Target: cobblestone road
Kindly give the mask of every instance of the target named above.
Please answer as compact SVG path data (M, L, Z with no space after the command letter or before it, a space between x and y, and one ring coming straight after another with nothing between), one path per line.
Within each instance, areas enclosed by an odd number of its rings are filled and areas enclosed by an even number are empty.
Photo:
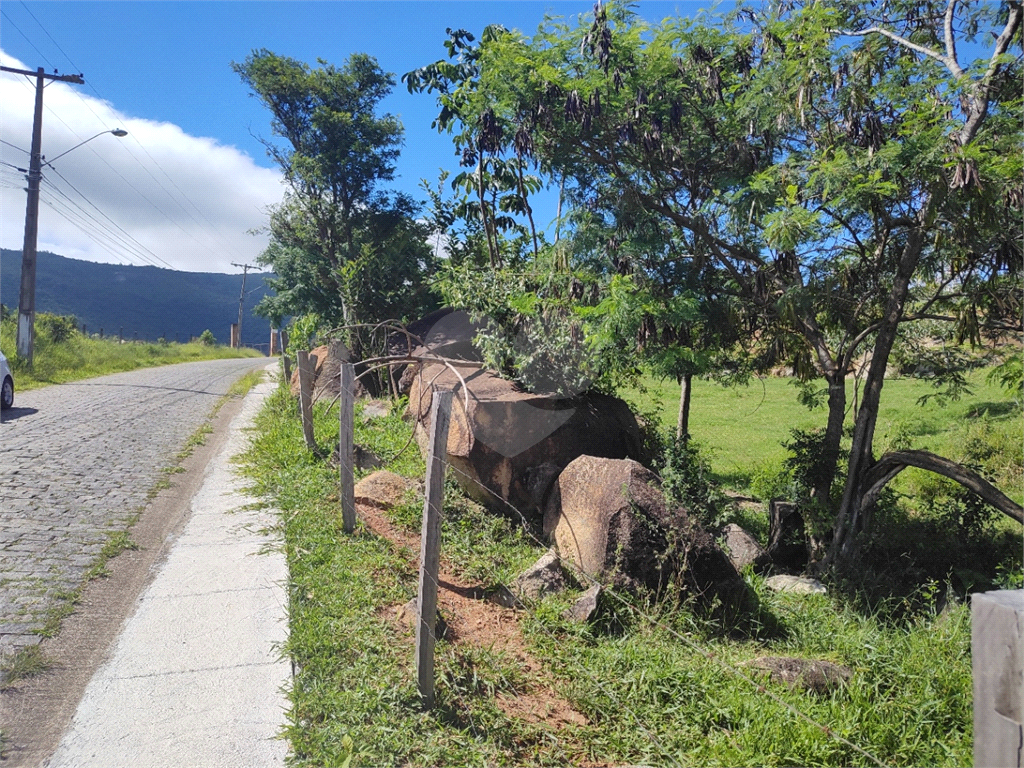
M4 413L0 430L0 656L38 642L49 611L60 603L62 594L77 588L110 534L125 529L161 475L160 468L171 464L189 436L202 424L221 395L245 372L268 365L266 357L187 363L118 374L16 394L15 408Z

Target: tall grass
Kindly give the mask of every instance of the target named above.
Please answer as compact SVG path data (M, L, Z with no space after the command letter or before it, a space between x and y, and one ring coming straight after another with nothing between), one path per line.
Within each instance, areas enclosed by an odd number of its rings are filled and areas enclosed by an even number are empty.
M82 335L74 326L74 319L40 312L36 318L33 367L29 367L26 361L16 355L16 319L13 315L0 321L0 348L7 357L19 392L51 384L64 383L106 374L175 363L224 358L257 357L260 353L250 349L237 350L222 346L193 343L180 344L176 343L120 342L115 338Z

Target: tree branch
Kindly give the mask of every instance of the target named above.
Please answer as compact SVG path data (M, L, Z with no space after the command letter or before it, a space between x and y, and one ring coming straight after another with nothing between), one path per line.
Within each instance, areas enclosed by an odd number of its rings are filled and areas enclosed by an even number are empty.
M951 460L923 450L907 450L885 453L865 475L864 483L865 491L862 497L860 508L862 513L875 502L885 485L909 465L942 475L959 483L982 498L986 502L1019 523L1024 523L1024 509L977 473Z
M955 39L953 33L953 19L956 0L949 0L944 18L944 31L946 54L948 61L952 63L957 70L960 70L957 57Z
M943 54L921 45L915 43L882 27L875 26L861 31L843 30L838 31L839 34L849 36L866 36L872 34L879 34L891 40L904 47L932 58L938 61L948 68L955 76L959 77L963 75L963 71L956 62Z

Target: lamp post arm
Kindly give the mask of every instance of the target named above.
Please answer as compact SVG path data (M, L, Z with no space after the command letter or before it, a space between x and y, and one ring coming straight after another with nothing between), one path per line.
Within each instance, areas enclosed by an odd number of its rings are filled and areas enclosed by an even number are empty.
M114 129L112 130L105 130L83 141L49 161L40 164L40 169L47 166L81 146L102 135L109 133L115 136L120 137L127 135L127 132L121 129Z

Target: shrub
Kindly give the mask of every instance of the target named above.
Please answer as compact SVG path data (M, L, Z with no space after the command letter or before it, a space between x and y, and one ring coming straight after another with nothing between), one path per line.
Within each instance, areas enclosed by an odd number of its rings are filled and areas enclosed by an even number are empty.
M37 338L41 336L52 343L59 344L66 342L78 333L77 319L73 316L57 315L45 312L36 314L35 323Z
M716 484L711 479L711 468L698 443L692 440L674 439L666 442L664 464L661 473L663 487L667 500L683 506L690 513L696 515L701 522L708 525L716 525L721 522L719 518L724 499Z
M198 343L199 343L205 346L214 346L217 342L211 331L207 328L198 338Z

